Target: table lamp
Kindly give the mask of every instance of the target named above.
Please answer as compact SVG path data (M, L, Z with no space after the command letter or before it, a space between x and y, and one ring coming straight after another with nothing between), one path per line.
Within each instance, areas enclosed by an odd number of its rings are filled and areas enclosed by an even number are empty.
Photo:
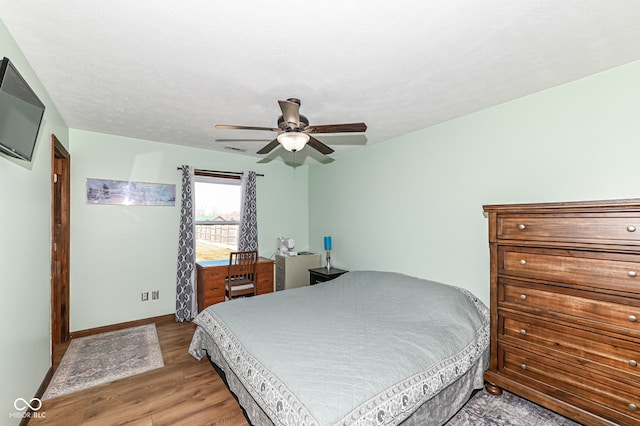
M332 240L331 236L325 236L324 239L324 248L326 252L326 264L327 272L329 272L331 268L330 261L330 252L332 248Z

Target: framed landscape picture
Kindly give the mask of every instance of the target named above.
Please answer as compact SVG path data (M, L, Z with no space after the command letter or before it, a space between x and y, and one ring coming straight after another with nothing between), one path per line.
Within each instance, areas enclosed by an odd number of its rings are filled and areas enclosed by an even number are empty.
M115 180L95 179L87 178L87 203L92 204L124 205L143 206L175 206L176 185L172 184L167 184L121 181Z

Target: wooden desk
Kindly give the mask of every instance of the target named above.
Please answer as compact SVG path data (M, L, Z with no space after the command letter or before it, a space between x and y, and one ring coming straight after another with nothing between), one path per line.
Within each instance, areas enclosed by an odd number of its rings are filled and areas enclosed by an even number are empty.
M316 268L309 269L310 279L310 285L313 285L319 282L325 282L336 278L349 271L336 268L331 268L328 272L326 267L322 267Z
M198 312L213 304L225 301L225 281L228 270L228 260L201 261L196 263L197 281L197 292ZM256 294L258 295L273 292L274 288L274 260L260 257L256 267Z

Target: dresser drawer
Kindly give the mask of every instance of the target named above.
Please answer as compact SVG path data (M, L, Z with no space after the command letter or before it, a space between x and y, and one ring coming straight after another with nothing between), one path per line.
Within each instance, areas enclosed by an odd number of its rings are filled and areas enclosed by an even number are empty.
M535 346L542 346L537 350L595 370L599 370L607 374L635 381L640 385L640 344L610 337L528 316L515 314L508 312L500 312L500 335L503 340L509 340L512 344L521 348L535 350Z
M205 280L203 287L204 293L203 292L204 303L203 308L217 303L225 302L225 276L223 275L219 279L216 275L213 279L210 278Z
M257 286L257 294L262 294L269 293L273 292L273 279L263 279L258 281Z
M498 306L526 310L540 315L551 316L562 319L570 323L575 322L584 323L601 328L611 329L612 331L640 338L640 307L637 300L628 302L633 304L626 304L600 300L594 300L591 293L586 292L574 291L570 294L559 292L556 287L549 285L533 285L515 280L500 279L500 290Z
M224 302L225 300L225 294L224 291L221 295L217 294L209 294L205 295L204 299L204 303L203 307L205 308L214 304Z
M224 297L225 293L225 280L219 281L206 281L204 285L204 291L205 297Z
M635 293L640 292L640 261L637 255L605 253L575 250L541 249L520 247L502 246L498 252L498 274L546 280Z
M552 393L555 397L587 410L599 412L622 424L638 425L640 421L640 387L595 374L585 373L584 369L576 366L558 362L550 358L542 357L508 345L498 345L499 357L501 361L498 370L507 376L523 382L528 382L535 386L546 388L547 392Z
M203 268L202 272L205 282L209 284L209 283L216 282L224 283L226 276L228 270L227 267L217 267L215 268Z
M256 266L256 273L259 275L269 275L273 276L273 262L258 262Z
M640 245L640 217L639 213L582 214L498 214L496 230L497 239L545 241L569 241L573 243L580 242L587 243L591 242L615 244L619 243Z
M264 262L262 263L258 263L256 267L257 286L256 290L257 294L261 294L270 293L274 291L274 262Z

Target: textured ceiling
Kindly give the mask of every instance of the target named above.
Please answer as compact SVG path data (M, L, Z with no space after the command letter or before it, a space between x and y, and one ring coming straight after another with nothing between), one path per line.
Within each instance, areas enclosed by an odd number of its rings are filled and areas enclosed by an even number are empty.
M365 1L329 0L311 2L248 0L244 1L168 0L0 0L0 16L52 97L67 124L73 128L229 152L225 146L247 149L246 156L253 154L277 135L270 132L213 129L217 123L273 127L280 113L277 100L295 97L302 99L301 111L313 125L365 121L369 128L364 136L317 136L336 150L333 158L346 151L385 140L632 61L640 59L640 2L636 0L517 0ZM307 147L297 154L299 160L322 161L323 157ZM266 160L282 157L284 149L278 148Z

